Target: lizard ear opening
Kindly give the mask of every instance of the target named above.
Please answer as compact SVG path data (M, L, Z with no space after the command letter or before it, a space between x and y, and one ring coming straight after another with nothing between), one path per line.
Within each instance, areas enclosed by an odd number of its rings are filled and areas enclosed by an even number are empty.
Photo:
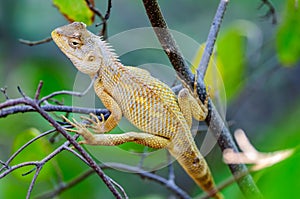
M83 60L86 64L87 62L89 66L90 66L87 72L88 73L96 73L103 64L103 60L102 57L98 56L97 52L93 51L91 51L87 53ZM87 70L87 67L86 68Z

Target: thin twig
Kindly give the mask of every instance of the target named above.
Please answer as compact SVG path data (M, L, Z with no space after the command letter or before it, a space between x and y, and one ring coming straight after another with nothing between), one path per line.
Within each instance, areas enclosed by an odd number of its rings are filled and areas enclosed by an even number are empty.
M146 178L154 181L159 183L163 185L170 190L180 198L185 199L190 199L190 196L174 183L170 182L169 180L150 172L148 172L138 167L131 166L123 164L117 163L104 163L106 164L102 166L103 170L105 166L107 168L112 168L120 170L134 173L142 177L142 178Z
M47 131L35 137L27 142L22 146L12 155L10 157L5 163L5 167L4 167L0 169L0 172L11 163L12 160L19 154L28 146L35 141L47 135L56 131L57 130L54 129Z
M64 149L72 153L86 164L89 165L89 163L77 152L71 148L66 146L65 145Z
M98 175L103 181L112 193L116 198L120 199L122 198L120 194L114 187L112 183L106 176L103 172L102 170L87 152L70 136L54 119L45 111L41 108L38 104L34 103L30 100L29 102L28 100L28 105L30 105L34 108L35 108L37 112L38 112L48 121L69 141L88 162L90 167L93 168Z
M224 189L235 182L236 182L237 179L240 179L250 174L250 171L248 170L242 173L237 173L234 177L230 177L230 178L218 184L220 185L217 186L217 190L222 190ZM195 197L198 199L207 199L212 198L206 193L202 193L200 197ZM255 198L255 199L257 198L253 197L251 198Z
M128 199L129 198L124 189L122 186L112 179L113 178L108 177L113 184L122 192L125 199Z
M51 98L55 97L55 96L64 94L69 95L80 97L84 96L93 86L94 83L98 76L96 74L95 76L91 81L88 87L82 92L66 91L65 90L61 91L54 92L42 98L39 102L39 104L44 103L42 102L46 101Z
M130 172L138 175L143 179L147 178L148 179L161 184L167 187L171 192L175 194L180 198L186 199L190 199L189 195L174 183L171 183L169 180L162 177L154 173L149 172L144 170L139 167L134 167L127 165L119 163L105 163L105 165L101 165L102 170L103 169L116 169L122 171ZM53 198L61 193L66 190L72 187L81 182L88 177L93 174L94 174L94 170L90 169L74 179L67 183L64 183L59 186L54 190L49 192L47 192L37 197L37 199L48 198Z
M95 109L91 108L75 107L71 106L53 105L49 104L47 105L41 106L42 109L48 112L57 112L76 113L87 114L92 113L96 115L98 115L103 114L106 119L109 115L109 111L106 109ZM5 103L2 103L1 105L0 103L0 118L5 117L12 114L30 112L35 112L35 108L34 110L31 106L26 105L18 106L10 105L13 107L5 108L1 108L2 104L3 105L4 107ZM14 104L20 101L19 99L14 99L9 101L12 104Z
M17 86L17 89L21 96L25 99L27 98L25 93L24 93L20 87L21 86Z
M32 179L29 187L27 192L26 199L29 199L31 194L37 178L43 166L41 165L40 164L37 168L35 173Z
M17 165L16 165L9 167L9 169L4 171L1 173L0 174L0 179L1 179L14 171L20 168L28 166L36 166L40 163L37 161L32 161L30 162L24 162Z
M97 174L103 181L112 193L116 198L120 199L122 198L119 192L117 191L112 183L106 176L101 169L88 153L77 143L75 139L70 136L49 114L44 110L40 107L39 102L26 96L24 92L23 93L19 86L18 89L23 98L19 98L18 100L9 100L1 104L0 105L0 109L3 107L14 105L25 104L32 107L33 108L45 119L59 132L70 142L79 153L89 164L89 165ZM0 176L1 177L2 176L8 172L4 171ZM31 163L32 165L36 165L37 164Z
M109 19L112 6L112 0L108 0L107 6L107 10L104 18L106 21Z
M64 191L69 189L76 185L77 184L81 182L92 174L96 173L93 171L95 170L90 169L89 170L85 172L79 176L67 183L63 183L59 184L59 185L55 190L48 192L42 194L36 197L36 199L43 199L54 198Z
M40 81L38 85L38 87L36 91L34 99L37 100L38 100L40 95L43 84L43 81Z
M94 6L89 0L85 0L85 1L87 4L90 10L92 10L94 13L95 14L103 21L105 21L105 18L100 11L96 8Z
M5 88L0 88L0 92L2 92L5 97L6 100L10 99L9 98L9 96L7 94L7 87L3 87Z
M26 45L32 46L41 44L46 43L52 41L52 38L51 37L47 37L47 38L40 40L36 41L32 41L21 39L19 39L19 42Z
M111 10L112 4L111 0L108 0L108 4L107 9L105 16L103 16L101 12L96 8L95 7L89 0L85 0L85 1L90 9L91 10L100 18L102 22L101 23L102 27L100 35L104 37L103 38L105 41L107 37L107 21L109 18Z
M198 76L198 80L196 81L201 81L203 80L207 70L210 59L214 49L215 43L216 40L219 32L222 21L223 18L226 10L227 5L229 0L221 0L220 2L211 26L210 29L206 42L204 51L199 65L197 71Z
M270 0L260 0L262 1L258 8L259 9L261 9L265 4L268 8L268 11L266 13L263 17L267 18L271 16L272 16L272 24L276 24L277 22L276 11L274 6Z

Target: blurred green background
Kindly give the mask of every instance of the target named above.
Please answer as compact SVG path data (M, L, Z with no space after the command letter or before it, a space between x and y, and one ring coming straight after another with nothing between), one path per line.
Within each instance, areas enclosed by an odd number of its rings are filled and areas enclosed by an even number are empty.
M240 1L232 0L229 4L218 40L217 63L223 78L227 99L227 108L226 117L232 132L238 128L244 129L251 141L258 150L266 152L296 147L300 140L299 130L300 126L300 69L299 65L300 51L300 16L296 1L273 0L278 21L277 25L271 24L271 18L261 18L268 10L264 5L261 10L257 9L261 1ZM7 87L7 93L12 98L20 97L16 88L18 84L27 95L33 96L39 80L45 81L41 96L60 90L72 90L76 71L71 63L52 42L31 47L21 44L17 39L39 40L49 36L53 29L67 23L65 19L53 5L50 0L44 1L36 0L8 1L0 0L0 87ZM170 28L185 34L200 43L205 41L217 6L219 1L201 0L158 1ZM299 172L300 157L296 154L281 163L253 174L254 179L266 198L297 198L300 193ZM13 115L0 119L0 159L5 162L20 145L41 132L51 129L48 123L35 113L27 113ZM34 197L57 187L61 179L69 181L87 169L86 165L69 153L63 152L50 162L43 170L33 191ZM111 14L108 24L108 36L135 28L150 26L141 1L125 0L114 0ZM123 186L130 198L171 198L170 192L160 185L133 174L107 170L108 175ZM84 181L61 194L56 198L113 198L100 179L93 175ZM0 198L24 198L33 173L22 178L21 174L29 170L30 168L9 175L0 180ZM32 160L40 160L62 143L63 139L52 145L45 139L34 144L24 151L14 163ZM207 159L218 184L231 176L227 166L223 163L219 148L215 147L213 151L208 154ZM133 65L157 61L167 62L166 56L156 52L145 51L141 53L132 53L120 58L122 62ZM178 165L174 162L177 184L192 196L197 196L201 192ZM222 191L226 198L243 198L236 184L232 184ZM106 1L96 0L96 6L105 14ZM71 105L71 98L64 96L56 99L64 100L65 104ZM159 174L166 176L167 169L162 169ZM100 31L92 25L89 29L94 32ZM0 103L5 101L4 95L0 95Z

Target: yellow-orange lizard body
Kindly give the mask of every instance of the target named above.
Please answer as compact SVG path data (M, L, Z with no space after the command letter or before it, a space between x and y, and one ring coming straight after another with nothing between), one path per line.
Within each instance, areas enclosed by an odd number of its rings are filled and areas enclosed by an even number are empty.
M222 195L216 191L215 185L209 168L205 160L197 148L190 130L192 122L192 116L199 120L204 120L207 115L207 103L203 104L200 100L196 100L192 95L188 89L184 88L179 92L178 99L169 86L153 77L145 70L132 67L126 67L121 64L109 45L99 37L95 35L87 30L85 24L77 22L55 29L52 33L53 40L73 63L78 70L93 77L98 76L94 84L94 88L96 93L104 105L111 113L106 121L100 122L94 115L94 120L89 120L93 123L92 127L94 133L90 132L87 127L75 121L71 123L77 128L76 132L82 135L85 140L81 143L93 145L118 145L127 142L134 142L157 149L166 148L190 176L201 188L217 198L222 198ZM141 130L141 132L128 132L121 134L103 134L114 128L118 123L122 116L126 117L131 123Z

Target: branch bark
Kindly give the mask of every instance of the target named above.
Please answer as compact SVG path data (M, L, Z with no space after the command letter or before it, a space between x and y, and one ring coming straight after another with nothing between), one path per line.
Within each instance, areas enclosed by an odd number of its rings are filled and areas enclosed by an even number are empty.
M180 78L184 80L191 89L193 88L193 83L195 78L184 60L184 58L171 34L168 30L167 25L160 10L160 8L156 0L143 0L143 2L145 9L156 35L175 70ZM197 80L197 92L202 102L206 96L206 91L203 79L214 45L218 32L220 26L229 0L221 0L214 20L206 43L208 44L204 52L204 56L207 56L206 60L202 60L203 69L202 74ZM237 151L237 147L233 140L229 130L225 125L225 124L218 112L214 107L211 100L209 102L209 110L210 114L206 119L206 123L211 129L218 141L219 146L223 152L227 147ZM237 182L244 195L249 198L261 198L261 194L253 180L251 175L246 175L241 178L237 178ZM235 165L228 165L233 175L236 176L241 173L248 173L247 167L243 164L239 164Z
M106 119L109 115L110 114L108 110L106 109L95 109L91 108L77 107L61 105L54 105L48 104L46 105L42 105L41 107L44 111L49 112L59 112L72 113L76 113L87 114L92 113L96 115L98 115L103 114ZM23 106L15 106L7 108L0 110L0 118L3 117L5 117L13 114L20 113L31 112L35 112L35 109L30 106L26 105L21 105ZM15 103L15 101L19 101L19 99L14 99L9 101L11 101L11 103Z

